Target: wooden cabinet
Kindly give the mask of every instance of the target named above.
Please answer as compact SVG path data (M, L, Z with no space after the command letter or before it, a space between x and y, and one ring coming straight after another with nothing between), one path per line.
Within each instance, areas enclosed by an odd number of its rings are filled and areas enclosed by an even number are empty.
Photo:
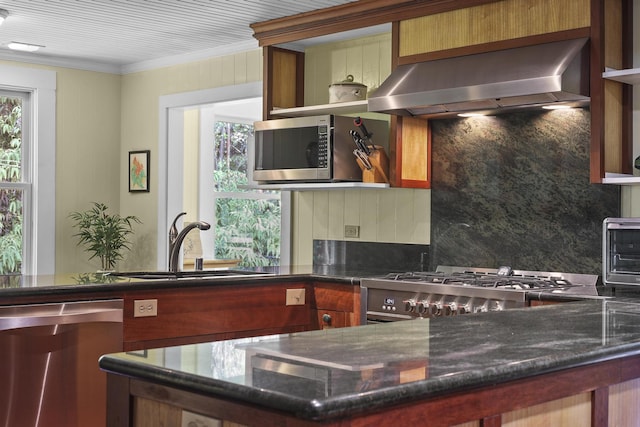
M124 350L127 351L264 335L296 332L333 327L346 327L360 324L360 287L356 285L315 281L310 282L272 283L221 285L141 291L129 291L124 294ZM140 303L148 300L157 300L157 316L138 317L134 315ZM287 305L287 292L291 289L303 289L306 297L303 305Z
M613 162L614 167L605 169L605 177L602 183L623 184L640 184L640 177L634 176L632 172L624 168L622 164L624 161L631 165L631 153L627 153L625 159L619 154L623 153L614 146L609 152L615 159ZM626 93L620 91L630 91L633 86L640 85L640 68L632 69L610 70L603 73L603 77L614 90L618 95ZM640 126L640 123L634 124L631 117L627 121L631 124L627 127L623 127L623 122L619 128L614 128L614 132L618 133L626 130L626 135L619 134L620 140L631 139L631 134L634 126ZM627 114L632 109L631 105L620 102L618 108L628 109L622 114Z
M632 8L633 0L592 0L591 47L591 182L607 182L606 175L617 174L632 175L632 92L632 87L619 81L604 79L601 74L608 68L618 69L629 68L632 62L633 13Z
M308 330L312 328L311 301L307 300L303 305L286 305L286 289L304 289L307 295L311 294L311 287L304 283L284 283L282 284L254 284L216 285L208 287L177 288L148 291L135 291L125 293L124 320L124 350L133 350L262 335L293 332ZM157 300L157 316L141 317L133 316L138 304L147 300Z
M490 44L508 42L514 46L523 43L531 44L528 38L535 36L546 37L551 34L578 29L588 29L590 25L590 0L509 0L497 2L493 1L482 2L435 14L427 14L399 22L398 39L398 56L401 64L433 59L435 55L448 56L458 56L468 51L479 50L494 50Z
M594 183L607 182L605 174L632 174L631 86L601 77L606 68L623 69L632 67L633 0L446 0L431 2L393 1L373 0L369 2L357 2L325 9L308 14L253 24L254 35L265 48L265 57L273 45L386 23L392 23L392 66L574 38L589 38L591 115L590 180ZM412 121L398 116L392 124L392 145L390 149L392 186L430 188L428 148L429 136L412 134L418 129ZM279 79L286 83L286 74L279 75L276 67L265 60L265 79ZM274 106L270 93L266 90L265 106Z
M275 109L280 109L296 107L301 107L304 102L304 53L270 46L263 48L264 75L263 78L263 118L266 120L272 118L271 112Z
M320 329L346 327L360 325L360 286L326 282L313 282L313 295L314 329Z
M306 427L315 426L366 426L389 425L389 420L393 420L393 425L425 425L425 419L429 420L428 426L441 427L457 425L472 426L490 426L513 425L531 427L546 425L613 426L635 426L640 415L640 359L635 355L530 377L423 399L370 411L364 411L338 419L319 421L304 420L289 414L229 399L202 395L112 374L108 375L109 407L107 426L136 427L155 425L177 425L184 410L205 416L212 420L219 420L226 426L270 426L281 425Z
M123 349L127 351L264 335L305 331L330 327L346 327L360 324L360 288L357 284L317 281L302 279L298 281L280 282L265 280L255 283L218 284L190 286L178 281L172 288L146 288L137 289L134 283L126 290L92 292L85 290L75 293L69 293L5 298L0 300L0 304L16 304L120 298L124 299L123 328ZM287 289L302 289L305 293L305 302L299 305L286 305ZM154 300L158 315L140 317L134 315L143 301Z
M430 188L431 174L431 139L429 125L427 120L413 117L396 117L392 122L392 134L396 141L392 144L391 158L394 163L391 179L394 186L408 188Z

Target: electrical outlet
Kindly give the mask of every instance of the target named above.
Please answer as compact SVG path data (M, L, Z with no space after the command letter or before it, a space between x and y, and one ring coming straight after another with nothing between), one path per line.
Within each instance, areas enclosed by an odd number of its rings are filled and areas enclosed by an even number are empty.
M286 289L286 305L305 305L305 289Z
M145 300L134 300L134 317L148 317L157 316L157 299L149 299Z
M181 427L222 427L222 423L220 420L211 418L203 415L198 414L183 410L181 417Z
M354 225L345 225L344 228L344 237L349 238L359 238L359 236L360 226Z

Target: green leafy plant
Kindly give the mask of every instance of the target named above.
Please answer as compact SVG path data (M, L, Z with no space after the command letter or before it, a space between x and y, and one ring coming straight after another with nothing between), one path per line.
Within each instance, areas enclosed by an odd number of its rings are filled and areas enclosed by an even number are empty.
M239 266L252 267L278 265L280 249L280 221L281 209L279 200L259 199L255 200L235 198L219 198L216 203L216 228L215 253L217 258L224 259L241 259ZM227 190L236 190L236 186L246 180L246 176L239 172L224 168L214 172L215 182L220 184L227 183L223 186Z
M0 190L0 274L17 273L21 271L22 261L23 239L22 229L23 217L22 190L5 187ZM0 182L4 183L11 182L20 182L22 178L21 166L22 160L22 100L17 97L0 96Z
M78 245L84 245L87 251L92 253L89 259L97 258L101 260L101 270L110 270L114 269L117 261L123 259L123 250L130 250L130 243L128 239L133 232L133 223L142 223L137 216L129 216L123 217L117 214L107 214L108 207L104 203L93 202L93 207L89 210L82 212L73 212L68 216L75 221L74 225L79 231L73 236L79 239Z

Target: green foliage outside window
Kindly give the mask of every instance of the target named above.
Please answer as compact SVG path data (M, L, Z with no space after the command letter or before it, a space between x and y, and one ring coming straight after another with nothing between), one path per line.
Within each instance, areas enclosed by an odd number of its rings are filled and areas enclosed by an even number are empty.
M17 273L21 272L22 258L22 233L23 227L22 190L5 188L0 190L0 274ZM20 182L22 178L21 164L22 160L22 99L2 96L0 100L0 187L2 182Z
M278 265L280 249L280 221L281 211L279 199L229 197L228 193L246 193L250 191L239 187L248 183L247 174L247 143L253 132L253 127L247 124L224 122L216 122L215 129L214 180L216 191L228 194L216 198L215 256L219 259L241 259L240 265L250 267Z

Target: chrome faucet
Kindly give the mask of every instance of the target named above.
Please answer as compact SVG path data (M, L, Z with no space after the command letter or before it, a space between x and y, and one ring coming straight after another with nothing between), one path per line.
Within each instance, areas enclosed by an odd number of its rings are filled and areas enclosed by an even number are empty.
M176 226L176 222L181 216L186 215L186 212L181 212L174 219L169 231L169 262L168 269L172 272L179 272L178 262L181 246L186 236L192 229L197 228L201 230L206 230L210 229L210 224L200 221L191 223L184 227L182 231L179 234Z

